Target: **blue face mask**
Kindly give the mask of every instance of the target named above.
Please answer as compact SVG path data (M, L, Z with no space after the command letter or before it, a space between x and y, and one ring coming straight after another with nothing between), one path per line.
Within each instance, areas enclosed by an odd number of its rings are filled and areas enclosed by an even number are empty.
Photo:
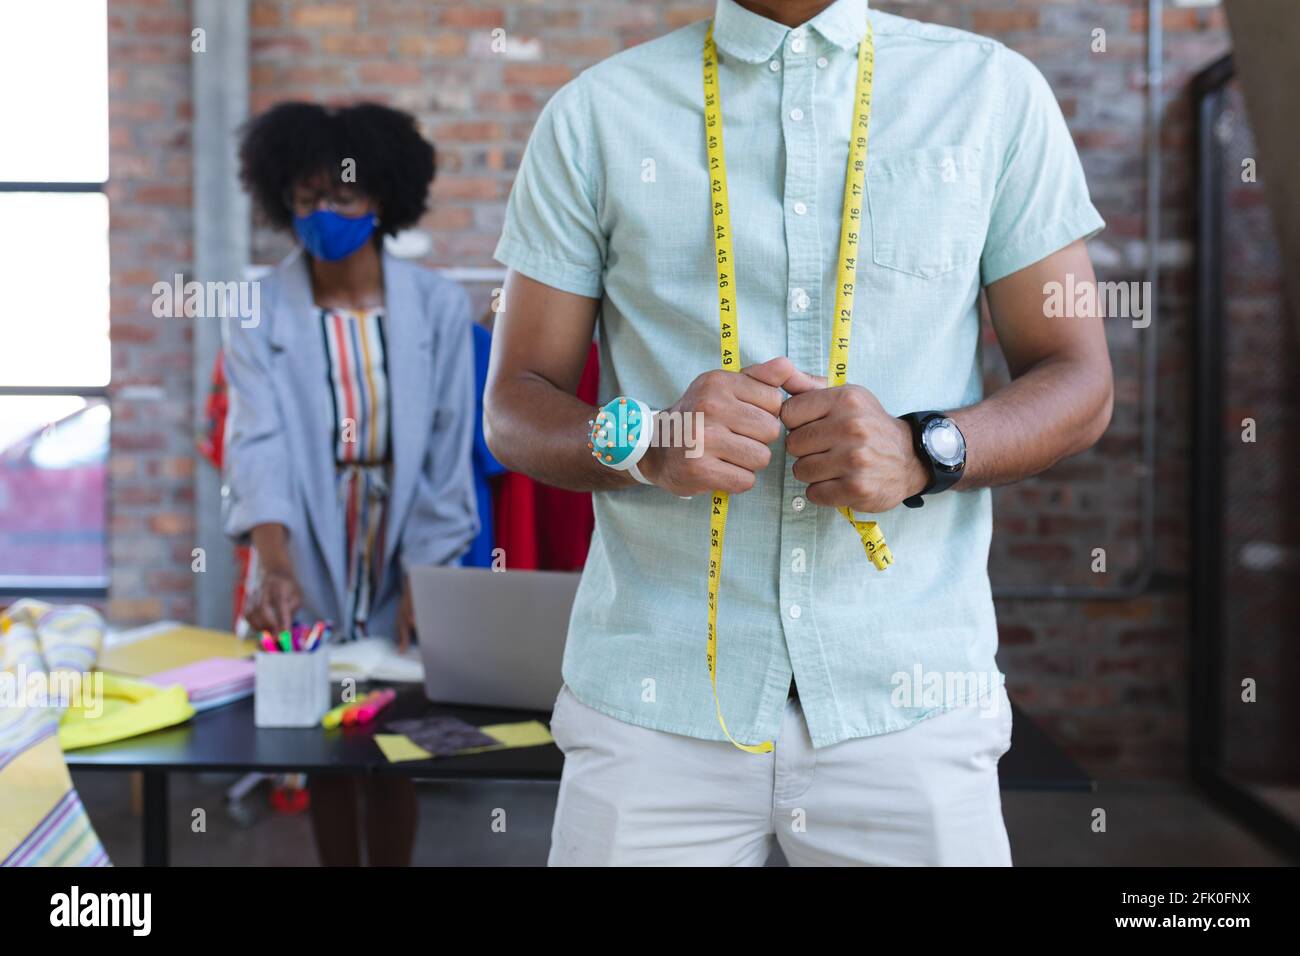
M370 238L377 224L377 217L373 212L357 217L347 217L331 210L317 210L307 216L299 216L294 219L295 231L305 248L313 257L326 261L338 261L346 258L363 246Z

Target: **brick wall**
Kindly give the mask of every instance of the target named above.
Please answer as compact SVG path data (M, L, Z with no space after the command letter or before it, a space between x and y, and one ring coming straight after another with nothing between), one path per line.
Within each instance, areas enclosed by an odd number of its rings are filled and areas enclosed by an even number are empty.
M1142 776L1174 774L1186 766L1188 597L1191 533L1188 527L1193 266L1193 117L1188 92L1190 77L1229 49L1221 9L1168 9L1165 14L1165 116L1160 135L1164 147L1155 508L1157 573L1147 594L1131 601L1000 601L1001 665L1018 700L1089 768L1103 774ZM954 25L994 36L1033 59L1053 85L1077 143L1095 202L1109 226L1091 248L1102 281L1142 281L1145 262L1145 2L901 3L894 9L929 20L947 12ZM1141 418L1139 373L1143 331L1122 320L1107 323L1116 376L1117 402L1112 426L1094 451L1064 462L1037 480L998 491L990 574L995 583L1114 586L1129 578L1138 561ZM1094 548L1106 549L1107 574L1090 571ZM1106 30L1106 53L1090 51L1095 28ZM991 361L988 384L1006 380L998 361Z
M194 576L190 571L190 552L194 544L193 434L191 428L191 327L187 320L152 317L152 284L190 270L192 261L191 216L189 3L184 0L110 0L108 16L109 76L111 312L112 376L110 393L113 413L109 476L110 619L124 624L167 617L190 619L194 612Z
M286 98L375 99L414 112L441 154L431 210L421 226L431 240L430 265L488 268L505 200L535 116L554 90L598 59L710 14L711 3L561 0L458 3L424 0L306 3L295 0L253 0L251 91L254 111ZM1150 594L1128 602L1000 601L1003 647L1000 659L1017 697L1096 773L1163 776L1184 767L1188 531L1185 525L1190 407L1191 121L1187 79L1228 47L1221 10L1167 12L1164 226L1159 398L1158 573ZM188 260L188 25L181 0L110 0L112 26L115 387L129 380L163 387L167 402L144 405L115 400L113 610L123 618L182 612L192 602L176 554L188 553L190 480L182 459L188 450L188 331L142 317L141 295L156 277L184 269ZM884 10L994 36L1031 57L1052 82L1078 143L1098 206L1110 227L1093 249L1102 279L1141 280L1143 263L1145 0L881 0ZM1041 480L999 492L992 576L998 584L1098 584L1089 568L1094 547L1107 549L1106 585L1124 580L1136 561L1139 419L1137 374L1141 331L1116 321L1109 327L1119 386L1115 423L1098 450L1059 466ZM274 261L288 243L259 229L254 246L258 262ZM1107 30L1107 53L1091 53L1093 29ZM989 382L1000 381L1000 361L989 359ZM492 46L496 29L505 30L503 53ZM471 290L484 302L491 283Z

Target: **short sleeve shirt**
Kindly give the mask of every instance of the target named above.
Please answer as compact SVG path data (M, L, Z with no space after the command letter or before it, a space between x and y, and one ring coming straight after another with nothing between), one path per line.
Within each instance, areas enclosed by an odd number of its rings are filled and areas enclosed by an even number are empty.
M876 45L864 230L860 248L848 380L871 390L891 414L963 407L981 400L979 290L1102 228L1061 110L1043 77L1025 58L992 40L867 9L866 0L840 0L795 30L720 0L714 16L734 246L742 364L788 355L799 367L823 375L827 364L857 53L870 16ZM885 573L872 568L853 529L834 510L806 503L781 440L752 491L732 497L719 599L718 695L730 730L747 744L775 738L793 675L814 746L892 731L984 695L1003 680L995 661L997 631L987 572L991 519L989 490L951 492L876 516L896 561ZM700 60L707 23L700 22L621 53L586 71L550 99L535 128L514 185L496 258L553 288L601 300L598 324L602 400L625 394L662 409L676 400L696 376L719 365L718 315ZM709 496L683 500L652 486L595 494L596 529L571 621L563 676L578 699L610 715L642 726L709 739L725 739L715 714L706 661Z

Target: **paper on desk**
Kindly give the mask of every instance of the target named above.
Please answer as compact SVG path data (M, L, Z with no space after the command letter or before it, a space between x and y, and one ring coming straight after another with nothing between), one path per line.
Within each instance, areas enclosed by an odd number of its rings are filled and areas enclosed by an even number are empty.
M239 658L252 656L253 642L238 638L232 633L163 621L155 624L118 633L107 638L97 664L97 669L137 677L144 677L212 658Z
M545 725L537 720L491 725L480 727L481 731L501 742L501 749L537 746L551 743L553 738ZM492 747L487 747L482 749L499 749Z
M370 637L329 645L331 680L336 682L348 677L364 680L422 683L424 679L423 661L417 646L409 647L405 653L399 653L394 642L382 637Z
M430 758L432 754L413 743L409 738L402 734L375 734L373 738L389 762L397 762L413 760L422 760Z
M513 749L550 744L553 739L545 725L537 720L484 726L478 729L499 742L495 744L464 748L454 752L451 756L462 755L505 749ZM375 734L374 739L390 762L427 759L435 756L412 741L404 734Z
M436 715L427 717L390 721L384 730L404 735L418 747L435 756L449 756L473 747L496 746L500 742L483 732L479 728L451 715Z

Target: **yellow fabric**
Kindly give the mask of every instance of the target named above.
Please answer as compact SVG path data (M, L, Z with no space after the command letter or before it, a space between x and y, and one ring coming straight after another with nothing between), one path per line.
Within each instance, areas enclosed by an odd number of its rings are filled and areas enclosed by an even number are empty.
M183 686L177 685L164 689L147 682L100 672L90 683L90 693L67 709L60 723L58 734L59 741L65 751L107 743L131 737L184 722L195 714Z
M186 721L194 712L182 687L161 688L146 682L93 670L102 645L104 626L101 616L91 607L57 606L33 600L19 600L0 614L0 704L0 866L104 866L110 862L74 789L62 752L123 739Z
M2 777L3 787L2 799L4 810L0 815L0 851L6 854L41 823L59 797L71 789L71 780L55 736L49 736L17 756L6 766Z
M102 640L103 620L95 610L80 606L55 606L32 600L19 600L0 614L0 679L5 682L0 703L0 866L107 866L110 862L73 787L57 737L59 724L65 710L64 695L82 695Z

